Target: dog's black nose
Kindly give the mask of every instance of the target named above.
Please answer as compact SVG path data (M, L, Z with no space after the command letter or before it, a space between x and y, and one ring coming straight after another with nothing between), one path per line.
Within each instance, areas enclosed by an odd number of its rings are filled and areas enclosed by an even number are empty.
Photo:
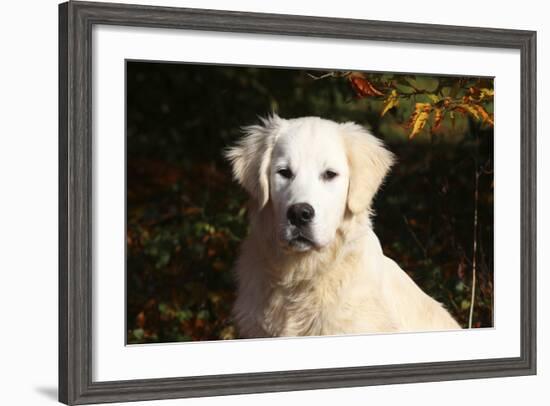
M296 226L301 226L306 225L311 222L314 217L315 213L314 208L310 204L306 203L298 203L290 206L287 212L287 218L289 219L290 223Z

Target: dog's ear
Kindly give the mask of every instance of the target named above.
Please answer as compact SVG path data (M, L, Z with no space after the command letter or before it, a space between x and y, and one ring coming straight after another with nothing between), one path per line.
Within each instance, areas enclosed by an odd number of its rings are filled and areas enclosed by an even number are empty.
M347 205L349 210L355 214L369 210L372 201L384 178L392 165L394 160L393 154L384 147L382 141L370 134L364 127L351 122L341 124L350 170L350 176Z
M230 162L232 166L233 176L245 190L249 193L253 200L257 203L259 208L263 208L269 199L269 167L273 148L276 139L285 120L275 115L260 119L262 124L243 127L244 136L238 141L236 145L225 151L225 156Z

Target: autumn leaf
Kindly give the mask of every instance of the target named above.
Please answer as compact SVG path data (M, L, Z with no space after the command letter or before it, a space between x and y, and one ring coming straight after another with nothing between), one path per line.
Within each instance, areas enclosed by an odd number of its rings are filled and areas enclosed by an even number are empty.
M432 107L431 106L429 103L416 103L415 105L415 109L411 116L409 120L409 126L412 126L413 123L416 119L417 115L422 111L428 108L428 109Z
M492 126L494 125L494 121L490 114L486 111L484 107L476 103L462 103L455 107L455 110L465 114L467 113L475 119L484 123L488 123Z
M416 103L414 112L411 117L409 125L411 131L409 135L409 139L413 138L422 131L426 124L428 120L432 108L431 104L427 103Z
M486 110L481 105L476 104L471 106L479 113L479 115L484 123L489 123L492 127L494 124L494 122L492 118Z
M434 121L433 128L435 129L439 128L441 124L445 114L445 112L444 110L440 108L436 108L434 111Z
M480 119L480 115L476 108L475 109L474 105L463 103L459 105L458 104L457 110L462 112L465 113L469 113L474 119L479 120Z
M359 97L374 96L383 96L384 94L374 87L374 86L365 76L365 75L359 72L354 72L349 75L348 78L354 90Z
M142 311L137 315L136 319L136 323L139 328L142 329L145 327L146 317L144 312Z
M236 337L236 330L234 326L228 326L224 328L223 328L220 333L220 337L222 340L226 340L233 339Z
M482 88L471 87L468 89L469 97L468 95L469 100L483 101L484 100L493 98L494 94L494 89Z
M494 95L494 89L482 88L481 87L480 92L479 99L480 101L485 99L492 98Z
M436 78L419 75L387 75L367 74L357 71L348 71L340 75L335 72L319 77L342 77L348 80L357 98L376 97L385 96L378 115L383 118L391 109L401 108L405 111L410 109L411 105L415 107L406 124L399 123L399 126L407 128L410 132L408 138L413 138L423 130L427 123L431 123L431 129L436 130L442 126L442 122L448 117L451 129L455 130L456 113L471 117L475 120L484 124L494 125L493 115L488 112L486 102L491 102L494 95L491 79L458 77L453 79L445 78Z
M440 97L434 94L430 94L432 93L428 94L427 93L427 97L435 104L440 102Z
M423 128L424 128L429 116L429 113L425 111L421 111L416 117L414 121L411 133L409 135L409 139L411 139L419 133L420 133Z
M476 87L469 87L468 92L471 98L479 98L480 93L480 89Z
M387 112L393 108L398 106L399 104L398 95L396 90L394 89L386 99L385 102L384 107L380 114L380 117L383 117Z

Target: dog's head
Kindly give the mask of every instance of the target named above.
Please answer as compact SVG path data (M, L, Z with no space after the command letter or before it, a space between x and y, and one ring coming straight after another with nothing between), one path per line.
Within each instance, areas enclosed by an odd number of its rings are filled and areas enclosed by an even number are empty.
M273 116L262 120L261 124L244 128L245 135L238 144L227 151L226 156L231 162L235 179L247 190L259 211L270 210L278 239L284 247L297 251L304 251L326 247L332 242L346 214L353 215L369 211L372 200L390 167L393 160L392 155L379 140L370 134L362 127L353 123L341 124L315 117L309 117L287 120Z

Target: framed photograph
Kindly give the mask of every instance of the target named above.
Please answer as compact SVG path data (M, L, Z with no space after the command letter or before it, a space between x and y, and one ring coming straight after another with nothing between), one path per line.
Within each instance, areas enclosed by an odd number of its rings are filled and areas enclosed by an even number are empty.
M59 7L59 400L67 405L525 375L536 374L536 149L536 32L526 31L69 1Z

